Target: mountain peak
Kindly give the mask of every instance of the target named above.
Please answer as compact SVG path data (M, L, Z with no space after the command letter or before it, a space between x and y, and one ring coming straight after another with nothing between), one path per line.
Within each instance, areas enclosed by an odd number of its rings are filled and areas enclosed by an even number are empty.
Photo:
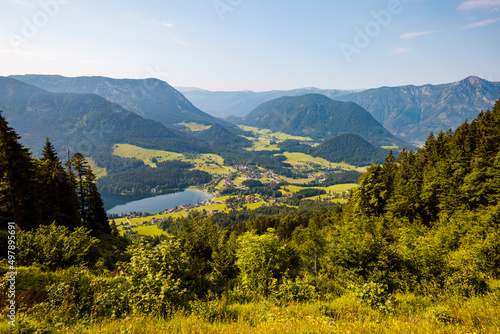
M477 76L470 76L458 82L458 84L462 84L471 85L476 87L480 87L488 83L489 82Z

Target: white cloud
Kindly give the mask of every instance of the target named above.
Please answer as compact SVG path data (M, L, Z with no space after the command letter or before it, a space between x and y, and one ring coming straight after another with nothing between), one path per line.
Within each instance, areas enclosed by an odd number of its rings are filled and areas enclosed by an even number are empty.
M482 21L471 23L464 26L461 28L469 29L476 28L489 25L497 22L500 21L500 18L495 18L497 19L489 19Z
M409 39L417 37L422 36L439 32L439 30L435 30L433 31L416 32L412 32L406 33L400 36L401 39Z
M409 53L411 50L407 48L398 48L391 50L390 54L393 55L400 54Z
M463 2L459 5L458 9L466 10L475 9L489 9L496 10L500 9L500 0L468 0Z

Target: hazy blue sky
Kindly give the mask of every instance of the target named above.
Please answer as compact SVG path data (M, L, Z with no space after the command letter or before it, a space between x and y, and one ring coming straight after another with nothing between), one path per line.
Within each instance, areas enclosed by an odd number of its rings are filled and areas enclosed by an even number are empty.
M0 0L0 75L23 74L59 74L67 76L98 75L120 78L156 77L176 86L189 86L215 90L255 90L288 89L312 86L335 89L351 89L410 84L443 83L461 80L471 74L500 82L500 0L368 0L149 0Z

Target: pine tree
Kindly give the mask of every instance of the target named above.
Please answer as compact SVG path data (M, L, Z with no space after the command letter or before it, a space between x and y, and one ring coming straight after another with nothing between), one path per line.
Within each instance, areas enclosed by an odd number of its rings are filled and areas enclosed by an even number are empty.
M74 187L68 174L60 161L53 145L47 138L39 163L39 170L41 187L39 191L40 203L42 210L42 218L45 223L49 224L55 221L59 225L64 225L71 228L77 227L80 223L80 215L78 211L78 203Z
M24 230L36 228L40 223L40 213L36 197L35 167L29 151L19 142L20 138L13 128L9 127L8 123L0 112L0 217L2 225L9 221L15 221L18 227Z
M83 225L95 232L100 231L109 234L111 233L111 229L108 223L107 215L104 206L103 201L95 183L96 177L89 166L84 156L80 153L75 153L71 159L71 163L69 167L72 171L74 168L74 175L73 177L78 199L80 216Z
M85 173L84 187L87 198L88 208L88 216L87 214L88 221L87 223L89 228L94 231L100 231L111 235L111 228L108 222L107 214L104 208L104 204L100 194L95 183L96 177L92 170L88 168Z

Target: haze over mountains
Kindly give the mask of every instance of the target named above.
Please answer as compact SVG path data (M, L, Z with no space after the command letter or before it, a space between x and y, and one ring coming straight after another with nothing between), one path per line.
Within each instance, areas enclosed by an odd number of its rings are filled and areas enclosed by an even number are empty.
M321 94L333 99L338 96L344 95L353 92L348 90L328 90L311 87L285 91L283 90L276 90L264 92L242 91L231 92L219 91L210 91L197 88L176 87L181 93L195 105L202 110L216 117L225 118L229 116L243 117L261 104L283 96L299 96L309 94Z

